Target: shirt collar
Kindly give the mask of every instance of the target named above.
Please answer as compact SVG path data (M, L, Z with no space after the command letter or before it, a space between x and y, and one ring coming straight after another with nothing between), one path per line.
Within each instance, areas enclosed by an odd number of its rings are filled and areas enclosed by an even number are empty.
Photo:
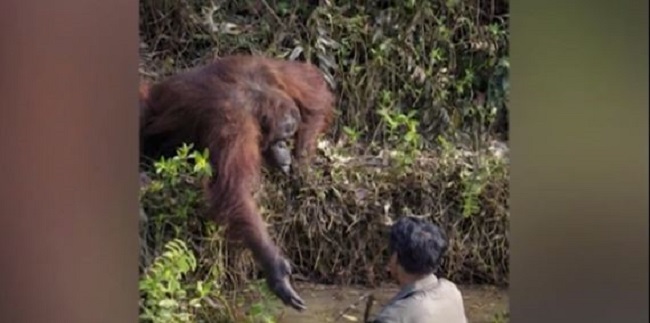
M438 278L434 274L430 274L414 282L403 287L393 299L396 300L406 298L415 293L422 291L433 289L438 283Z

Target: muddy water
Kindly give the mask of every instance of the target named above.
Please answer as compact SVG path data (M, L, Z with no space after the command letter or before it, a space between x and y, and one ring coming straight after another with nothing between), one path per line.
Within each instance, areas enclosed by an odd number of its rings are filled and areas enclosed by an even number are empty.
M366 303L364 296L372 292L376 300L370 313L375 314L383 304L389 300L397 291L396 286L390 286L374 289L334 286L326 286L302 284L298 286L299 291L307 303L309 308L305 313L299 313L290 309L284 309L280 316L279 323L317 323L350 322L362 322ZM463 295L466 313L469 323L483 323L504 322L495 320L495 316L508 310L508 300L507 291L487 286L459 286ZM341 316L342 311L346 316Z

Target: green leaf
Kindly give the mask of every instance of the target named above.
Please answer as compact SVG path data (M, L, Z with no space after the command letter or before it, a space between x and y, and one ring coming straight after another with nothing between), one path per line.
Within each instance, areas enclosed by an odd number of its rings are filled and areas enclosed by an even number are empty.
M159 301L158 306L165 308L179 307L178 306L178 302L172 299L166 299Z

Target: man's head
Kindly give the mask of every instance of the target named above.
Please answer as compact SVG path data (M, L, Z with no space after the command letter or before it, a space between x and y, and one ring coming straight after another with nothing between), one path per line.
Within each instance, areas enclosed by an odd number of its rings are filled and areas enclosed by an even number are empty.
M420 219L409 217L403 217L394 223L390 231L390 235L389 246L391 254L389 266L391 273L401 284L413 278L433 273L437 269L440 260L446 251L448 246L447 237L438 226Z

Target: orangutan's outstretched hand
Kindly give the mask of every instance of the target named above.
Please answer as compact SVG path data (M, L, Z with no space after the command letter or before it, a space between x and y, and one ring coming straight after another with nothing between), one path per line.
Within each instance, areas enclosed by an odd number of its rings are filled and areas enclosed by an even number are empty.
M291 267L288 261L281 257L275 263L269 271L269 274L266 279L269 287L274 294L283 301L284 304L290 306L299 311L302 311L306 309L306 305L304 301L293 288L290 282Z

